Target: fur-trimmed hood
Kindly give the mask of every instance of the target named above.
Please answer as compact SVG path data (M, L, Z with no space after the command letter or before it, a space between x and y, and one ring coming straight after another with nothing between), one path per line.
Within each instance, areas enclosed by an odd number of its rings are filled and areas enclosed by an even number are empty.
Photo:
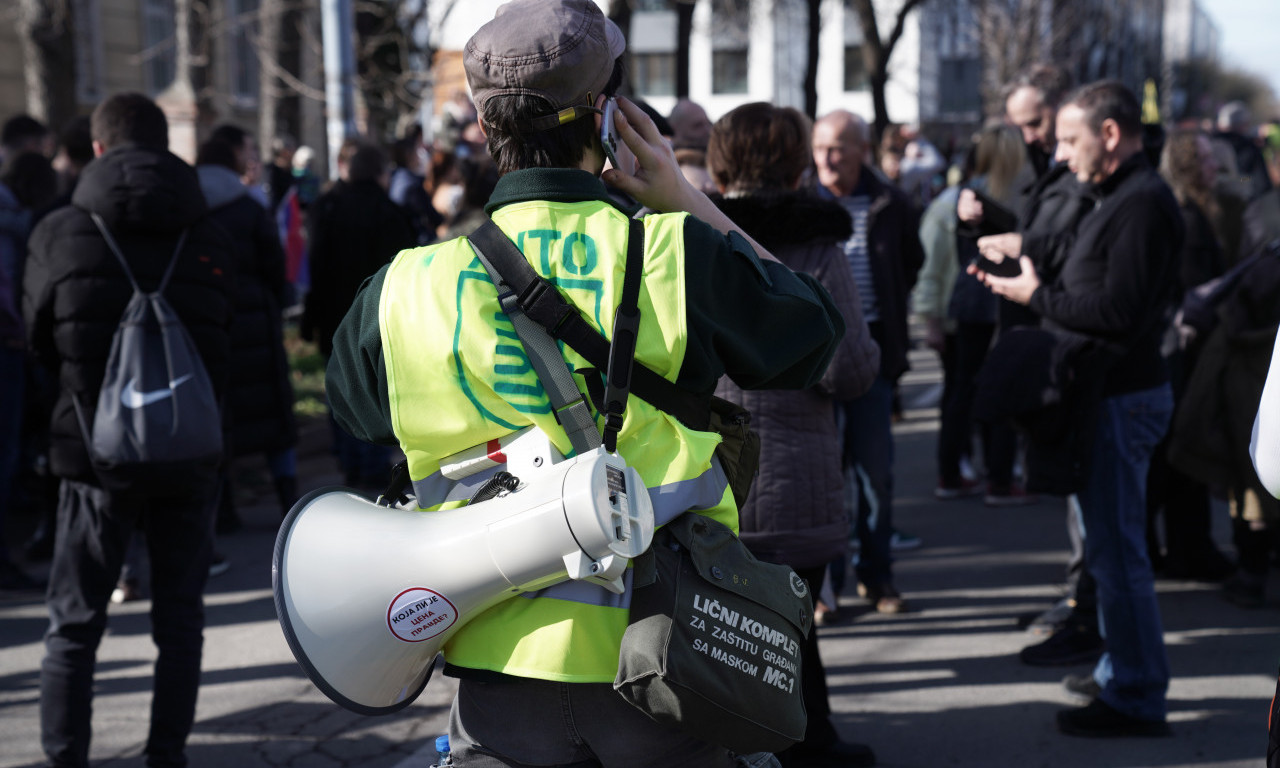
M820 198L810 193L797 191L774 192L764 191L741 197L728 197L713 195L711 199L727 216L767 249L772 250L783 247L819 243L840 243L852 236L852 226L849 215L838 202Z

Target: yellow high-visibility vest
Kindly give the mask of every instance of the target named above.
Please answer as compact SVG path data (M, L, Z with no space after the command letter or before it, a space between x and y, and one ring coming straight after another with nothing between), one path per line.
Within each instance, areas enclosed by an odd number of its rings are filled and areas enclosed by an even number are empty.
M442 459L534 424L567 456L573 452L510 322L499 306L496 289L465 238L403 252L390 265L380 298L379 320L393 426L417 488L449 488L439 471ZM594 584L569 582L507 600L472 619L443 647L447 662L455 666L564 682L613 682L617 669L619 644L628 619L630 573L627 592L618 596ZM494 212L494 221L518 245L536 272L552 282L593 327L609 337L622 290L628 229L627 214L601 201L565 202L530 201L507 205ZM630 397L617 451L638 471L650 491L658 526L694 508L737 530L737 512L722 471L712 458L720 436L691 430L637 397ZM688 344L683 232L686 213L646 216L644 273L639 299L641 318L635 357L655 372L675 382ZM447 489L434 499L419 499L427 510L456 507L466 502L447 500ZM591 367L574 350L561 347L572 371Z

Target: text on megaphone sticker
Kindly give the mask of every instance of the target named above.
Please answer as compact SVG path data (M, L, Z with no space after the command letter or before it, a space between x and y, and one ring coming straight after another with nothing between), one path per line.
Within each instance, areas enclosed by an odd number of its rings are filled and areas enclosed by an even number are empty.
M400 592L390 603L387 615L387 625L393 635L404 642L420 642L436 637L454 625L458 618L458 610L445 596L429 588L415 587Z

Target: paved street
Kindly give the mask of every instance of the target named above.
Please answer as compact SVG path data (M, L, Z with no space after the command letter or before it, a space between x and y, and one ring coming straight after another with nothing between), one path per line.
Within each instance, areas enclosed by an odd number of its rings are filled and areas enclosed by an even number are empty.
M1015 628L1016 616L1044 607L1058 597L1066 551L1063 502L1052 498L1022 509L987 509L979 499L937 503L932 496L937 409L924 407L939 378L931 354L917 351L903 389L908 414L897 430L898 527L924 538L923 547L899 554L896 581L914 610L899 616L868 614L856 595L843 598L850 620L820 630L837 723L845 738L872 744L883 766L922 768L1004 766L1055 768L1166 766L1257 768L1265 752L1267 711L1280 655L1280 578L1273 578L1267 606L1255 611L1240 610L1220 599L1215 586L1181 581L1158 582L1173 680L1170 692L1172 738L1092 741L1061 736L1052 725L1055 710L1071 704L1058 684L1064 674L1088 668L1045 669L1022 666L1015 653L1032 639ZM246 528L219 541L233 568L209 583L203 682L197 720L188 751L193 768L426 768L433 738L445 730L453 682L439 676L414 705L394 716L368 719L334 706L306 680L292 658L275 619L270 587L270 557L279 513L265 497L241 506ZM153 648L148 635L147 601L112 607L111 627L99 654L92 758L96 766L138 767L147 726ZM40 766L37 700L45 614L39 596L2 596L0 600L0 768ZM301 456L304 490L337 482L323 423L307 430ZM1222 511L1217 540L1228 546L1226 519Z

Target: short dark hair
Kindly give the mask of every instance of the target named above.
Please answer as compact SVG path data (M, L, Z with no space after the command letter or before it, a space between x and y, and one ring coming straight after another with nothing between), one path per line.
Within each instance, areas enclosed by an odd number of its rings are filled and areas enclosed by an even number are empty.
M3 168L0 172L0 179L9 189L22 207L37 211L41 210L56 197L58 189L58 179L50 160L39 152L27 151L6 159Z
M93 159L93 154L90 118L82 115L73 119L64 127L59 136L59 144L68 159L81 168Z
M1006 99L1019 88L1030 87L1038 93L1044 106L1055 108L1061 105L1073 86L1073 78L1066 68L1053 64L1041 63L1033 66L1006 86L1004 93Z
M49 130L44 124L27 114L18 114L6 120L0 130L0 145L7 149L16 149L29 140L41 140L49 134Z
M352 183L378 180L386 170L387 160L385 153L378 147L372 144L362 143L355 149L347 163L347 182Z
M1133 92L1117 80L1103 80L1083 86L1075 91L1065 100L1064 105L1074 105L1082 110L1087 125L1095 135L1101 135L1102 125L1106 120L1114 120L1119 128L1122 136L1129 138L1139 138L1143 135L1141 119L1141 107Z
M409 137L404 137L394 142L392 146L392 161L398 167L402 167L407 168L417 156L420 143L417 139Z
M221 141L236 149L243 148L249 135L248 131L240 127L233 124L226 123L218 126L214 129L210 135L210 140Z
M537 131L528 126L529 121L555 112L557 106L542 97L523 94L498 94L485 101L482 117L489 151L501 174L526 168L575 168L580 164L587 148L597 139L593 120L585 117L545 130ZM612 73L602 92L607 97L614 97L623 81L623 66L620 58L615 61Z
M778 107L766 102L756 102L737 107L722 117L713 125L707 147L707 167L718 186L728 191L754 191L764 189L790 189L811 162L810 141L811 126L803 114L790 107Z
M152 99L140 93L126 92L110 96L96 107L91 116L91 138L107 149L130 143L157 149L168 149L168 125L165 115Z
M211 137L199 147L196 159L196 165L206 165L221 166L238 172L235 147L226 141L218 138Z

